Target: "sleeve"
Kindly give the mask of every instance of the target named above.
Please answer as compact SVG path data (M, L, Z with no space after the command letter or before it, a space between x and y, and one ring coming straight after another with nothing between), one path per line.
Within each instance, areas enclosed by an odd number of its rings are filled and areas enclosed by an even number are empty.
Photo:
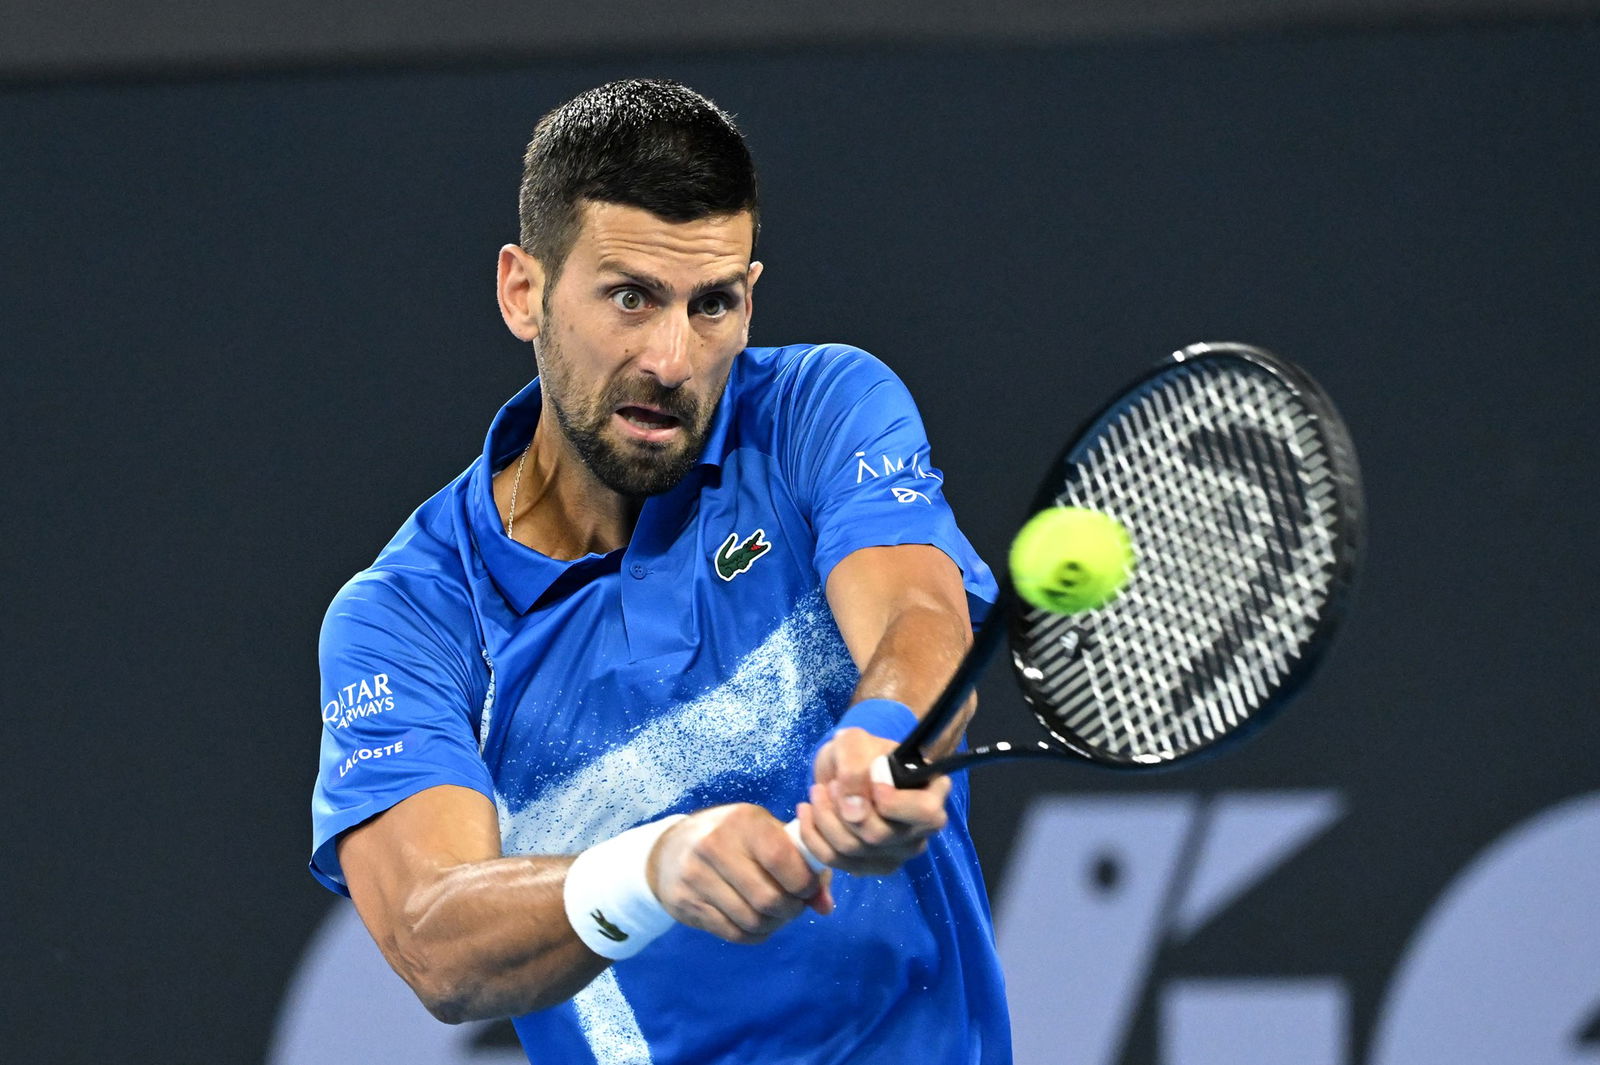
M823 348L802 368L792 400L785 450L791 484L801 505L807 509L816 535L814 566L824 584L835 564L861 547L928 544L939 548L955 562L963 574L975 623L998 596L993 575L958 527L943 494L943 475L932 463L926 432L909 391L884 363L857 348Z
M319 772L312 800L313 844L310 873L329 890L349 895L335 849L338 836L414 794L436 785L451 784L471 788L493 800L493 782L480 755L473 723L482 702L485 683L475 675L477 665L451 628L418 607L388 575L367 573L350 582L337 595L324 619L320 641L322 740Z

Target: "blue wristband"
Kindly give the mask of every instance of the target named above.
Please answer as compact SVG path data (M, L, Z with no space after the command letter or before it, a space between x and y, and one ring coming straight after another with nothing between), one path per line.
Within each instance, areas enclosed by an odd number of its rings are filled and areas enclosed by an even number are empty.
M905 704L889 699L868 699L857 703L849 708L829 734L829 738L846 728L860 728L875 736L901 743L911 733L918 723L918 718Z
M916 715L903 703L887 699L868 699L851 706L832 729L819 739L812 749L809 764L814 764L821 749L841 731L848 728L860 728L875 736L901 742L912 732L918 722Z

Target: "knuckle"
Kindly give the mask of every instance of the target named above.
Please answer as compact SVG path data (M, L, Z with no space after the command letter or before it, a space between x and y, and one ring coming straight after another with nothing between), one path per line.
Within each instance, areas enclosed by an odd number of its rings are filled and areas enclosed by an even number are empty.
M863 843L873 847L881 847L893 841L897 834L891 826L881 821L867 823L858 827L858 834Z
M837 857L837 851L827 839L819 834L816 840L808 843L808 848L814 857L825 865L832 865ZM806 883L810 883L809 876Z
M743 935L754 935L761 934L764 924L761 914L753 911L748 913L740 912L737 917L730 916L729 920Z
M862 843L857 839L851 836L846 836L842 835L830 841L834 853L839 857L847 860L856 858L864 849Z
M787 910L788 896L777 889L766 885L753 891L747 901L758 914L767 917L783 917Z
M681 915L678 919L687 924L698 929L715 932L718 928L717 913L702 900L697 898L691 898L683 901L679 908Z
M703 898L714 879L709 867L701 861L685 862L678 878L678 888L681 893L699 898Z
M790 860L799 857L787 834L780 830L762 835L754 844L753 852L757 860L762 866L771 870L779 870L790 864Z

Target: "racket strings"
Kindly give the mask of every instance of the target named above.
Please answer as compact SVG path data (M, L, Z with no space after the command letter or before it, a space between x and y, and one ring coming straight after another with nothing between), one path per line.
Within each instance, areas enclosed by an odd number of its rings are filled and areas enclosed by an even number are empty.
M1131 529L1140 554L1135 576L1117 599L1085 620L1032 611L1027 613L1018 664L1049 713L1045 723L1063 739L1089 746L1112 759L1146 763L1171 760L1237 729L1262 707L1297 663L1325 608L1337 559L1337 475L1313 413L1296 390L1255 364L1225 362L1177 366L1155 378L1102 421L1090 444L1070 456L1059 503L1101 509Z

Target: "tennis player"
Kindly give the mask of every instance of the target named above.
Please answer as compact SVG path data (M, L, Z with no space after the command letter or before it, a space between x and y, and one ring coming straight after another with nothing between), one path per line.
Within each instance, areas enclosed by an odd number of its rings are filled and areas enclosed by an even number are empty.
M747 147L727 114L681 84L638 80L608 84L567 102L540 121L527 151L520 198L521 242L500 250L497 295L509 331L531 345L539 375L494 418L480 458L415 512L373 564L337 593L321 632L323 751L313 802L315 878L351 898L387 960L443 1021L511 1016L532 1061L543 1063L1009 1063L1009 1024L985 896L967 829L965 778L902 792L869 780L869 765L908 732L970 643L973 614L995 598L993 578L954 524L911 396L877 359L844 345L747 348L756 281L757 185ZM805 845L832 870L814 873L784 829L797 816Z

